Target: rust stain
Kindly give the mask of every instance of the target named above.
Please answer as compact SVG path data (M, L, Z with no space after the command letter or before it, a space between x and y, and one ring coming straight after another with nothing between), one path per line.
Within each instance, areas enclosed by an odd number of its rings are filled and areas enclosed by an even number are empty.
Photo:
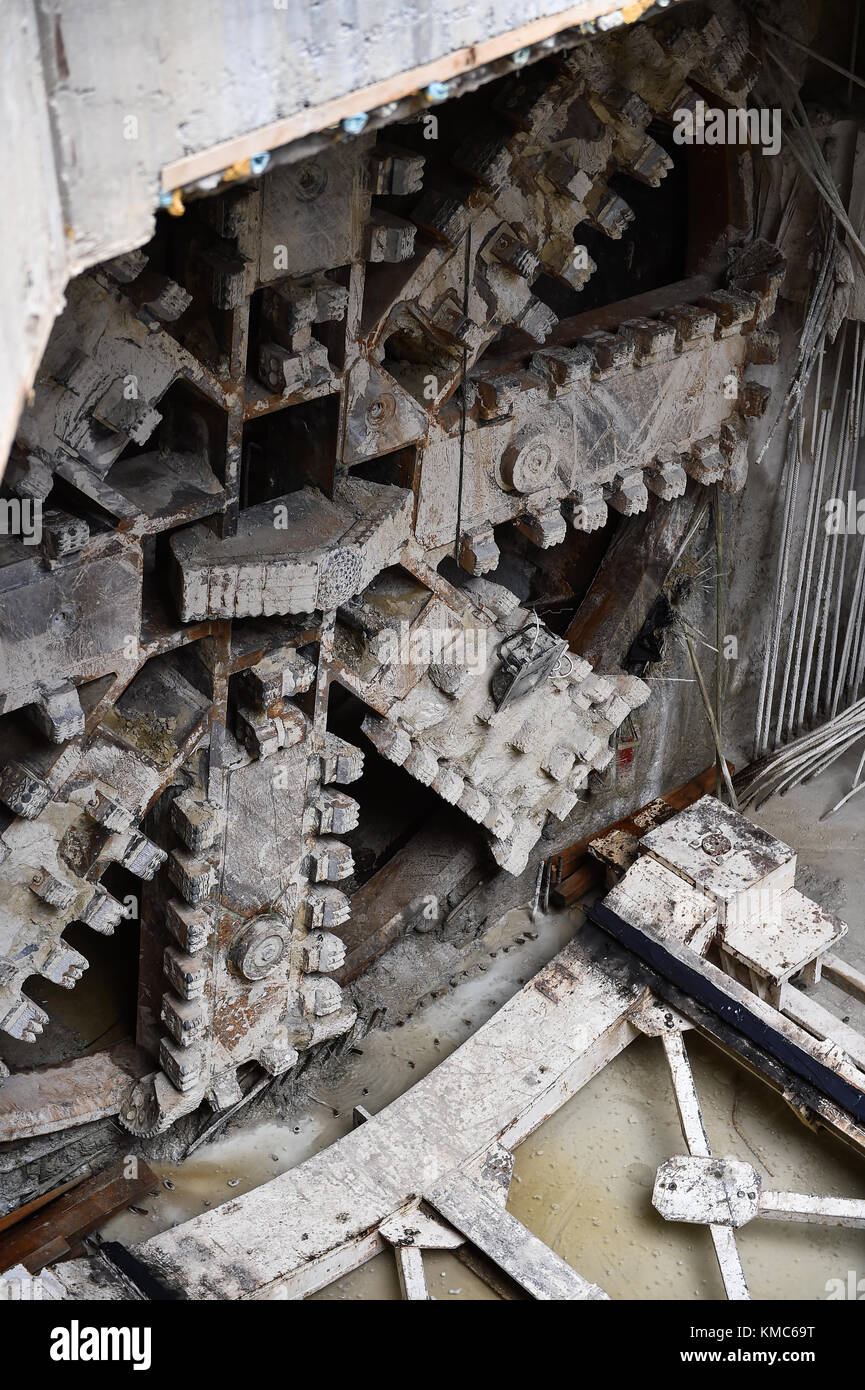
M54 35L54 44L58 75L62 81L69 78L70 74L62 32L61 22L59 16L55 18Z

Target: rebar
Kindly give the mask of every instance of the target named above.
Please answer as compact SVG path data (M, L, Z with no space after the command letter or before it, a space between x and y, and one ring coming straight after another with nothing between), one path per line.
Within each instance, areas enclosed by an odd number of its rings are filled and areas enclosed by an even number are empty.
M691 637L683 625L682 633L687 646L692 665L714 741L716 750L717 759L721 767L725 785L730 799L730 803L734 810L739 810L739 803L731 779L721 744L720 735L706 686L699 666Z
M778 709L775 742L775 746L782 741L785 708L792 674L792 687L788 735L792 730L792 717L801 657L801 644L793 641L793 635L799 631L800 609L806 567L800 562L794 599L790 615L790 627L791 639L789 643ZM811 517L813 513L817 476L817 467L813 465L806 509L805 532L803 539L803 558L807 551ZM818 439L818 455L822 450L822 444L825 431L825 422L828 411L823 411ZM802 437L804 423L800 415L799 420L800 429L797 435L796 447L801 453Z

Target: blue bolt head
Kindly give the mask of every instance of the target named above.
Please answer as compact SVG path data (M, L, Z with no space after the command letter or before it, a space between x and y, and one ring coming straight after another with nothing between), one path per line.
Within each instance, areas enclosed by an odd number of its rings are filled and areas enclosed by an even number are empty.
M167 208L173 203L173 192L169 191L160 191L158 199L158 205L162 208Z
M341 122L341 128L346 134L356 135L361 133L365 127L369 118L368 113L364 112L360 112L353 115L343 118Z
M514 51L511 55L511 62L516 66L523 66L528 62L531 55L531 49L527 46Z
M446 82L432 82L426 87L425 92L426 97L432 102L440 102L447 98L449 91L449 84Z
M270 161L271 157L270 152L266 151L250 157L250 173L257 175L263 173Z

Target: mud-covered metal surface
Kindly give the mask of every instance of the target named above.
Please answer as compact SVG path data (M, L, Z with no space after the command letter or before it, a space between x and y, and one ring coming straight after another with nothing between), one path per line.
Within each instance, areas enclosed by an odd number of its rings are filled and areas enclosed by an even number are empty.
M153 1064L118 1104L120 1122L138 1136L159 1132L206 1100L220 1113L239 1101L248 1075L283 1076L312 1045L347 1034L357 1014L335 978L346 958L340 935L372 841L380 834L345 787L363 776L364 754L403 769L487 845L489 872L523 873L547 829L609 785L617 748L650 691L637 677L593 668L542 625L525 598L546 553L561 549L573 602L591 578L594 552L579 549L611 516L628 517L714 483L736 493L746 481L748 424L765 410L766 393L749 368L776 355L770 320L785 270L772 244L747 238L751 156L728 162L729 183L710 229L689 219L683 192L687 159L670 136L676 113L708 89L720 101L745 102L757 76L745 14L728 4L717 14L665 15L585 41L385 130L349 129L294 162L276 160L159 215L154 240L75 279L49 344L5 474L0 616L0 1030L29 1044L51 1024L27 989L35 977L72 989L89 962L65 937L72 924L139 937L136 1043ZM628 229L658 200L676 235L634 264ZM497 681L507 644L521 627L525 671L505 705ZM534 653L550 643L562 656L547 669ZM32 1105L27 1133L51 1123Z

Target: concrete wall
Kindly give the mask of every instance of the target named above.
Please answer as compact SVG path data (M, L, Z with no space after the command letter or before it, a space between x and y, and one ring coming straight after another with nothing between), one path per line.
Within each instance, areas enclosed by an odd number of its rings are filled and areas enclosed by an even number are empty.
M4 251L0 258L0 471L5 461L17 421L29 390L56 314L63 307L63 290L67 277L67 250L45 86L37 20L32 0L7 0L0 14L0 117L5 139L5 187L0 212L0 235Z

